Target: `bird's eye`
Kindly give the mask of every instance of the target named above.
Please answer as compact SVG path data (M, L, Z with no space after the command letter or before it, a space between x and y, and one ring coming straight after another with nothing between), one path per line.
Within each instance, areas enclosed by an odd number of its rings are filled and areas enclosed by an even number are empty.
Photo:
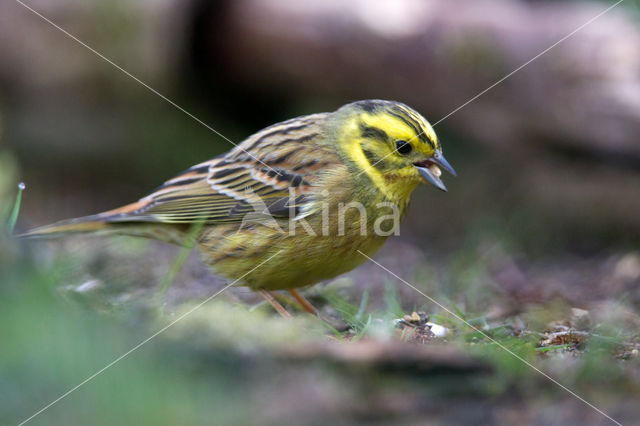
M412 145L408 142L403 140L400 140L396 141L396 148L399 153L405 155L411 152L412 150Z

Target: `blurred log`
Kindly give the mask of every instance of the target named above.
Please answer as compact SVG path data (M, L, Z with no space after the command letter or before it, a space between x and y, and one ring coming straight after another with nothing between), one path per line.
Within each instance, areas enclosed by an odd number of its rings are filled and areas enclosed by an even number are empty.
M210 57L218 59L207 66L226 70L235 80L256 87L278 87L283 94L299 91L308 96L345 100L368 97L396 98L419 108L435 123L445 116L447 125L492 145L509 148L515 142L543 142L591 152L640 168L640 31L633 18L620 7L594 21L468 106L447 117L452 111L600 13L606 6L599 3L530 3L506 0L462 0L455 2L440 0L356 1L318 0L295 2L284 0L238 0L215 6L193 0L186 3L173 0L129 2L125 1L107 7L94 0L90 2L37 0L28 4L162 92L176 82L185 57L206 53L193 51L193 26L207 12L205 25L216 39L202 35ZM44 89L84 97L88 86L101 93L119 88L128 95L130 85L114 85L114 74L104 71L104 64L91 53L77 54L80 46L14 1L0 4L0 37L7 42L0 45L0 84L6 93L40 97Z
M345 99L372 97L399 99L427 113L432 122L436 122L603 11L608 6L598 3L528 3L504 0L462 0L454 2L439 0L358 1L352 2L319 0L302 2L282 0L243 0L232 2L225 35L224 56L236 79L259 85L274 85L316 96L329 96ZM640 166L640 31L635 22L621 7L602 16L478 99L446 119L447 125L492 145L511 145L542 141L597 153Z
M27 182L29 189L22 216L33 223L100 210L138 197L161 179L187 165L190 161L179 162L180 152L167 153L173 146L159 147L159 136L187 121L188 129L197 128L190 119L137 82L16 1L2 1L0 7L0 112L5 112L0 147L8 145L20 164L19 178ZM104 2L99 0L23 0L25 4L148 85L174 99L179 79L194 1L190 0L121 0ZM149 151L149 146L155 146L154 155L141 165L140 156ZM198 136L210 138L205 128ZM152 171L162 169L164 163L165 170L154 176ZM177 164L170 165L171 158L178 158ZM165 113L171 120L159 118Z
M191 10L190 3L176 0L154 0L103 2L96 0L24 0L26 5L152 86L162 89L172 80L185 44L187 18ZM130 85L115 85L113 80L129 78L112 70L108 64L32 11L15 1L0 2L0 64L0 87L8 96L27 97L26 101L44 91L54 94L65 93L76 95L79 90L90 88L103 95L118 89L123 93L130 92ZM91 97L95 93L84 93L84 97Z

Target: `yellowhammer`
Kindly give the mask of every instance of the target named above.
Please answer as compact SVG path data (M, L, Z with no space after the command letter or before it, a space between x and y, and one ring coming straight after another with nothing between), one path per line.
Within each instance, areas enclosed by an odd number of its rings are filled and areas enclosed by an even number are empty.
M274 305L269 291L287 289L309 312L314 310L294 289L337 276L354 268L366 259L360 252L371 256L397 228L398 221L405 211L412 192L421 181L427 181L442 190L446 189L440 178L440 167L455 175L455 171L445 159L436 135L427 120L403 103L379 100L365 100L348 104L331 113L321 113L295 118L270 126L249 137L229 152L190 168L166 182L152 193L136 202L117 209L94 215L65 221L32 230L23 236L30 237L54 236L77 232L106 232L153 238L184 245L195 227L195 240L206 262L218 273L258 291Z

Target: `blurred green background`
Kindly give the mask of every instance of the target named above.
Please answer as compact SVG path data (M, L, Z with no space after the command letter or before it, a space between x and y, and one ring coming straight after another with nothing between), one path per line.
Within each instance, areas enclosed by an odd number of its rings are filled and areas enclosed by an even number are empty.
M614 1L434 0L369 1L130 1L41 0L24 2L234 142L272 123L308 113L334 110L348 101L371 98L393 99L410 104L434 123L448 159L460 173L444 195L424 186L416 192L400 234L380 253L380 262L559 379L623 423L638 417L639 373L637 356L640 297L640 27L637 1L624 1L474 101L468 101L604 11ZM386 357L345 362L341 353L308 357L306 348L325 344L326 327L299 317L291 325L273 317L244 289L234 289L182 328L157 338L32 421L44 424L322 424L328 422L398 424L448 423L605 424L608 420L451 319L442 310L370 264L308 294L346 324L359 340L388 343L394 334L392 318L421 309L456 332L447 343L463 361L444 368L431 353L405 363L402 343ZM17 182L26 182L17 230L102 211L136 200L178 171L230 149L228 142L13 0L0 5L0 212L6 217L15 200ZM0 423L11 424L25 419L222 286L193 255L174 279L170 270L179 248L130 239L81 238L28 244L3 236L0 242ZM572 328L571 307L590 312L589 344L569 342L576 351L541 351L538 334L547 332L549 321L565 321ZM169 278L173 285L158 304L157 286ZM420 370L435 362L437 375Z

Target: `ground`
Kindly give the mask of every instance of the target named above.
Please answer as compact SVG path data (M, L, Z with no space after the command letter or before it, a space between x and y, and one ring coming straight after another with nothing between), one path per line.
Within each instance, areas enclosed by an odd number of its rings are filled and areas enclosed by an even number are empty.
M371 262L336 280L307 289L306 295L320 310L323 321L287 305L296 318L283 320L246 288L233 288L200 305L224 285L192 253L183 264L175 264L181 249L131 238L73 238L63 242L6 244L12 267L4 270L2 322L9 349L3 367L9 374L0 389L14 403L3 406L2 417L14 423L25 418L146 339L154 337L34 419L34 424L82 423L98 415L107 425L119 419L169 425L177 419L194 425L215 418L219 424L325 424L330 421L345 424L611 424L612 420L631 425L640 413L636 403L640 391L639 318L634 310L636 282L640 276L640 256L634 252L612 254L599 263L582 263L524 264L508 257L496 244L477 260L430 258L407 242L391 241L376 260L443 306L439 306Z

